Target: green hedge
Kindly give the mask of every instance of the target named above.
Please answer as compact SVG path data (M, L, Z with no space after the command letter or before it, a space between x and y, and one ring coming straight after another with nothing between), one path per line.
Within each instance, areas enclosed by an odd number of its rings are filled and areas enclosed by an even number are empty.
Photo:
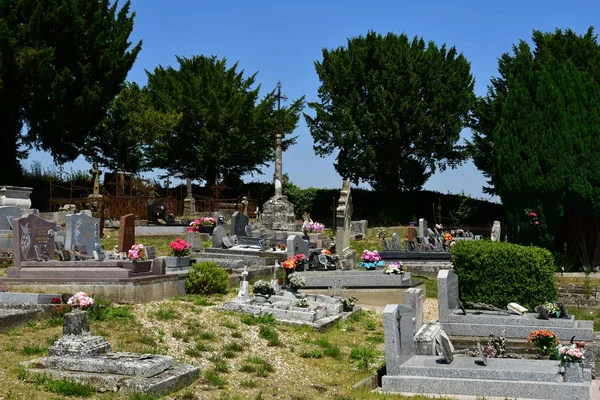
M216 263L211 261L203 261L194 264L190 270L185 282L186 286L186 293L189 294L210 295L219 293L226 294L229 286L229 274Z
M509 303L516 302L532 311L537 305L556 300L558 291L554 271L553 258L550 252L544 249L536 247L484 240L485 241L458 241L452 250L452 261L454 269L459 278L459 285L460 297L462 301L475 302L489 304L505 309Z

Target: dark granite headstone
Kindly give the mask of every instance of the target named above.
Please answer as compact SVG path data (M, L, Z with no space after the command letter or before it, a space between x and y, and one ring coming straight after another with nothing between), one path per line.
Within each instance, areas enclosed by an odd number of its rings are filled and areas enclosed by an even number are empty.
M118 252L128 252L135 243L135 214L129 214L121 217L120 220L119 238L118 247Z
M235 210L231 217L231 234L239 236L247 236L245 229L249 222L249 217L246 215Z
M45 245L47 250L51 251L53 256L54 243L55 223L52 221L46 220L34 214L30 214L25 217L13 219L13 246L14 258L13 267L20 267L21 261L34 261L39 259L36 253L35 246ZM38 249L41 250L39 246Z
M148 205L147 212L148 216L147 217L149 222L157 222L160 220L166 220L166 205L159 201L155 201Z
M538 319L547 320L549 319L549 317L547 313L545 307L544 309L543 305L538 305L536 308L537 314L536 318Z
M568 319L570 316L567 311L563 303L557 302L556 305L558 306L560 313L560 318Z
M69 214L65 216L66 229L65 238L65 249L70 250L74 250L77 245L85 247L86 250L85 255L91 255L96 243L100 242L100 231L99 227L100 223L100 219L91 217L85 214Z

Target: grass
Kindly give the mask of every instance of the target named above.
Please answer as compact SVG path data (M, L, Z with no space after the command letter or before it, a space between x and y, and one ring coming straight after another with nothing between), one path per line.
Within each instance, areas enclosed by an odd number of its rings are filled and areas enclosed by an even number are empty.
M567 310L569 314L575 316L575 319L586 320L594 320L594 331L600 330L600 312L597 308L591 307L585 307L567 306Z
M253 357L245 358L244 363L240 369L241 372L252 373L259 377L267 377L271 373L275 371L273 366L269 362L265 360L260 357Z
M24 345L21 349L20 353L23 355L29 356L36 355L41 355L46 354L47 350L47 346L41 345Z
M276 330L268 326L261 325L259 328L259 337L263 339L267 340L270 346L277 346L281 345L281 340L280 342L279 336Z

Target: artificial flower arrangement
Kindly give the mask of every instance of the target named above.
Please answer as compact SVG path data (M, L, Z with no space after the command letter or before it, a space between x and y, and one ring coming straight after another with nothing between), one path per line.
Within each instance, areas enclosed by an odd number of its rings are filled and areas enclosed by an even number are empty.
M260 279L253 284L253 293L256 294L267 296L267 297L275 294L275 290L271 284L271 283L265 281L261 279Z
M383 272L388 275L396 275L403 274L404 272L404 268L403 264L399 261L395 262L393 262L386 266Z
M75 308L77 307L82 309L91 307L94 303L94 302L93 298L89 297L85 292L78 292L68 299L67 304Z
M201 225L201 221L198 219L193 220L195 221L190 222L189 226L195 231L197 231L200 225Z
M444 240L446 243L447 244L453 240L453 238L451 234L449 233L444 233L443 238L444 236Z
M296 307L305 308L309 307L309 304L306 298L303 298L298 301L297 301L295 305Z
M559 307L556 303L552 302L547 302L542 306L546 311L547 314L549 318L560 318L561 316L561 312Z
M201 225L208 226L212 226L216 224L216 219L212 217L202 217L200 220Z
M148 260L148 256L147 255L146 250L143 244L134 244L128 252L127 258L133 261L141 261Z
M324 254L322 255L328 256L332 254L330 250L328 249L323 249L321 250L321 254Z
M282 264L283 267L287 269L295 269L296 267L296 262L294 258L287 258Z
M555 333L551 331L547 330L535 330L530 333L528 340L528 342L536 346L540 350L540 355L544 356L548 356L556 346L560 343Z
M343 307L347 309L350 309L354 307L358 299L357 298L352 296L353 297L345 298L343 300Z
M568 362L581 363L585 358L581 347L579 347L579 342L578 345L558 345L556 348L556 358L560 361L560 365L563 366Z
M384 263L381 258L377 250L371 251L365 249L361 256L362 261L358 264L368 269L373 269L378 266L384 266Z
M289 282L290 282L290 286L296 288L304 288L306 283L304 277L299 273L294 272L288 276Z
M316 222L308 221L304 221L302 228L303 232L305 236L309 234L310 233L320 233L324 231L324 225L320 223Z
M307 260L306 256L303 254L296 254L294 257L294 259L296 266L304 264Z
M276 247L277 250L285 251L287 248L286 244L282 243L278 243Z
M177 238L169 244L174 257L182 257L187 256L190 254L190 250L191 244L189 244L184 240L180 238Z

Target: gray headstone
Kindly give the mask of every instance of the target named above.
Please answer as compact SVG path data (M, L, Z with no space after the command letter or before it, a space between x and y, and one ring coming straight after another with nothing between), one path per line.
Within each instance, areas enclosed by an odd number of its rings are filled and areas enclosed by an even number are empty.
M427 222L424 218L420 218L419 220L418 235L420 237L427 237L428 233L427 228Z
M398 375L400 365L410 358L414 355L413 314L411 307L403 305L391 304L387 304L383 312L384 342L387 375Z
M309 249L309 245L307 241L303 240L301 236L295 235L290 235L287 239L286 243L287 249L287 257L293 257L297 254L304 254L308 258Z
M246 232L245 229L249 222L249 218L247 215L243 214L236 210L231 217L231 234L239 236L246 236Z
M66 229L65 236L65 249L70 251L73 250L75 245L81 246L83 245L89 253L94 250L95 244L100 242L100 218L94 218L84 214L69 214L65 216Z
M106 255L102 246L100 243L96 243L95 246L93 253L94 257L94 259L100 261L104 261L106 257ZM146 249L148 255L149 253L148 247L150 247L154 248L153 246L148 246ZM154 259L156 255L154 249Z
M500 241L501 237L501 225L500 221L495 221L494 220L493 225L491 232L491 240L494 241Z
M459 296L458 277L452 270L440 270L437 277L438 283L438 315L440 322L449 322L449 315L453 313L457 309Z
M55 225L53 221L46 220L34 214L30 214L26 217L18 218L13 220L13 244L14 258L13 267L20 267L21 261L32 261L39 260L35 250L35 246L40 246L44 245L53 256Z
M365 237L367 233L367 229L368 221L366 220L361 220L359 221L351 221L350 226L351 235L355 237L358 235Z
M403 305L409 306L413 310L414 320L414 327L413 331L415 335L421 328L423 324L423 314L425 297L424 296L423 289L419 288L410 288L405 290L403 297Z
M192 252L201 252L202 250L202 242L201 237L199 232L193 231L195 232L190 232L188 231L186 235L186 242L192 246L190 248Z
M212 233L212 247L215 248L222 248L223 241L222 239L227 236L227 232L225 228L221 225L217 225L214 229Z
M155 246L146 246L146 253L149 259L155 259L157 256L156 250Z
M481 363L485 366L487 366L487 356L483 350L483 349L480 342L477 342L477 348L479 355L479 359Z
M401 250L401 246L398 233L394 232L392 235L391 250L394 251L399 251Z
M0 230L11 230L11 220L20 216L20 208L17 206L0 206Z

